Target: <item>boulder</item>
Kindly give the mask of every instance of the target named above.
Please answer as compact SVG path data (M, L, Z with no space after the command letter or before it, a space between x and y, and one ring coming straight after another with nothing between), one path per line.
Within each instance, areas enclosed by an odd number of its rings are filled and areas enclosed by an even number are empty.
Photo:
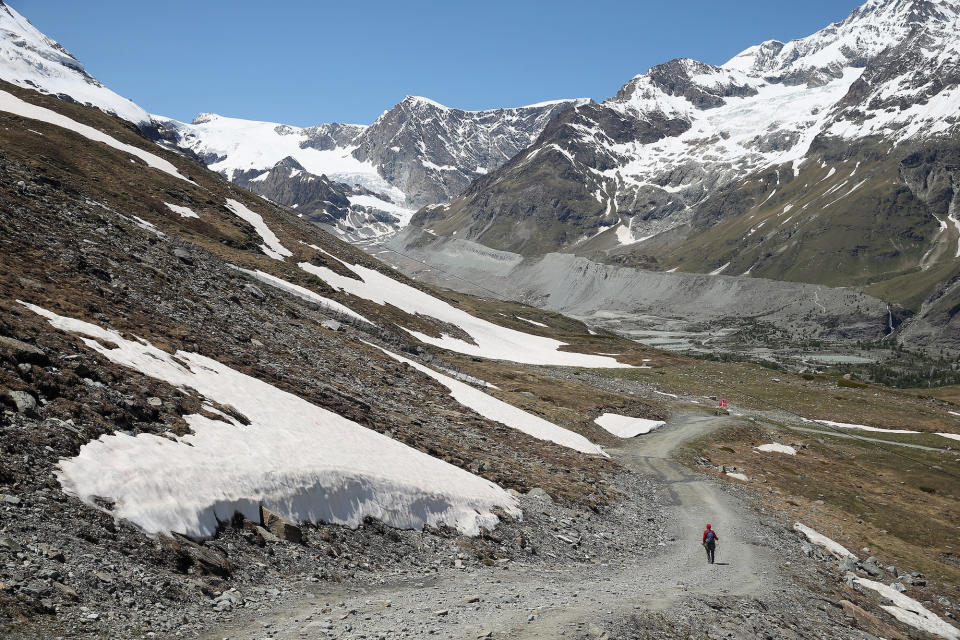
M175 248L173 251L173 255L186 265L194 265L194 259L191 253L185 249L179 248Z
M861 564L861 568L872 577L880 577L885 574L878 564L876 558L872 556Z
M254 285L250 283L243 284L242 290L248 294L259 300L264 300L266 296L261 289Z
M839 568L841 571L855 573L857 569L857 564L855 559L851 556L846 556L841 560L839 564Z
M260 509L261 521L262 525L271 533L280 539L295 543L302 543L302 530L292 521L266 508L261 505Z
M54 581L53 586L62 596L70 600L75 601L79 600L79 596L77 592L71 587L62 583Z
M166 551L170 554L172 563L175 569L185 573L188 568L194 567L204 574L212 574L220 576L229 576L233 570L233 565L224 553L215 548L199 545L184 537L174 534L174 537L161 536L161 543Z
M527 494L530 497L535 498L549 502L553 502L552 498L549 495L545 490L539 487L537 487L530 490Z
M29 363L44 366L49 363L49 359L44 351L35 346L10 337L0 336L0 350L12 356L15 361L19 363Z
M15 406L18 413L29 415L35 415L38 409L38 404L35 398L27 391L7 391L6 395Z

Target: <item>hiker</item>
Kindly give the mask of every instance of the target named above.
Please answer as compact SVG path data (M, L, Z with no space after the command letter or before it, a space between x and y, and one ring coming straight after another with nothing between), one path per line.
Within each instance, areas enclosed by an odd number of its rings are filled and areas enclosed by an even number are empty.
M703 533L703 537L702 542L707 554L708 563L712 564L714 563L716 546L719 539L716 533L712 529L711 524L707 524L706 529Z

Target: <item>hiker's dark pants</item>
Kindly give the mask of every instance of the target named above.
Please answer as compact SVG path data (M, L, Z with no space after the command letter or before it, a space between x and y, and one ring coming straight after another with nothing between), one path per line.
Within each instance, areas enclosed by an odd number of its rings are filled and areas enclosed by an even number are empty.
M709 543L704 545L706 550L707 558L708 562L712 564L714 563L715 551L716 547L715 543Z

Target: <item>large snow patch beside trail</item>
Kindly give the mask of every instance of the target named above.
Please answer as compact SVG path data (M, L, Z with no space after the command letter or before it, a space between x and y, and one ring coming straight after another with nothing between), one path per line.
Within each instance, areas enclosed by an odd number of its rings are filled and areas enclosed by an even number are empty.
M621 438L630 438L647 433L664 425L665 421L652 420L648 419L625 416L612 413L604 413L593 421L605 429L609 432Z
M484 417L525 433L538 439L550 441L584 453L607 455L601 448L581 435L517 408L465 383L435 371L421 364L381 348L376 347L392 358L411 366L439 382L450 390L452 396L461 404L473 410Z
M563 342L506 328L476 317L420 290L393 279L375 270L341 261L344 266L360 277L360 280L340 275L327 268L306 262L298 264L302 269L322 279L334 288L381 305L391 305L409 314L422 314L459 327L469 334L476 344L446 335L436 338L415 331L407 330L421 342L468 355L527 364L568 366L598 368L631 368L610 357L560 351Z
M181 388L194 389L209 400L232 406L250 420L248 427L195 415L184 417L195 433L173 440L151 435L106 435L83 446L75 458L61 460L58 476L64 490L93 505L95 496L114 500L113 515L133 522L150 533L179 532L196 538L214 535L218 522L228 520L238 511L255 521L261 504L296 521L321 521L356 526L368 515L397 528L415 528L447 524L470 536L499 522L492 509L499 508L516 517L521 514L516 502L506 491L491 482L414 449L205 356L181 351L172 356L144 341L125 340L119 333L21 302L47 319L55 328L81 334L86 345L112 361Z
M839 559L850 557L857 558L857 556L840 544L810 528L798 522L793 525L795 530L805 535L810 542L822 547Z
M195 183L181 174L173 164L163 158L134 146L121 142L99 130L71 119L52 110L29 103L5 91L0 91L0 111L11 113L22 117L40 121L70 130L89 139L106 145L137 157L151 167L195 185Z
M956 628L925 608L921 603L889 586L869 579L857 577L854 582L861 586L875 591L885 599L893 604L880 605L883 609L902 622L937 636L951 640L960 640L960 629Z
M765 444L755 447L755 450L761 452L771 452L782 453L788 455L794 456L798 453L794 447L777 443L773 443L769 444Z

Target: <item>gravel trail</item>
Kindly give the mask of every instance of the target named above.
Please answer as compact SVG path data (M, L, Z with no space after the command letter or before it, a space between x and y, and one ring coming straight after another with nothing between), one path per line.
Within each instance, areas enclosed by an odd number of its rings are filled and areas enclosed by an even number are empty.
M759 541L760 526L752 510L714 484L669 459L674 447L719 427L730 418L678 414L657 432L629 440L609 453L635 473L651 477L665 494L669 520L667 542L651 553L618 558L616 562L594 565L533 566L518 562L475 570L443 573L435 577L397 576L377 585L315 585L310 596L228 626L206 637L239 639L266 638L539 638L576 637L584 634L599 637L619 619L639 610L662 610L693 594L720 596L759 595L773 589L779 581L773 552ZM712 523L720 538L716 565L708 565L699 540L704 523Z

